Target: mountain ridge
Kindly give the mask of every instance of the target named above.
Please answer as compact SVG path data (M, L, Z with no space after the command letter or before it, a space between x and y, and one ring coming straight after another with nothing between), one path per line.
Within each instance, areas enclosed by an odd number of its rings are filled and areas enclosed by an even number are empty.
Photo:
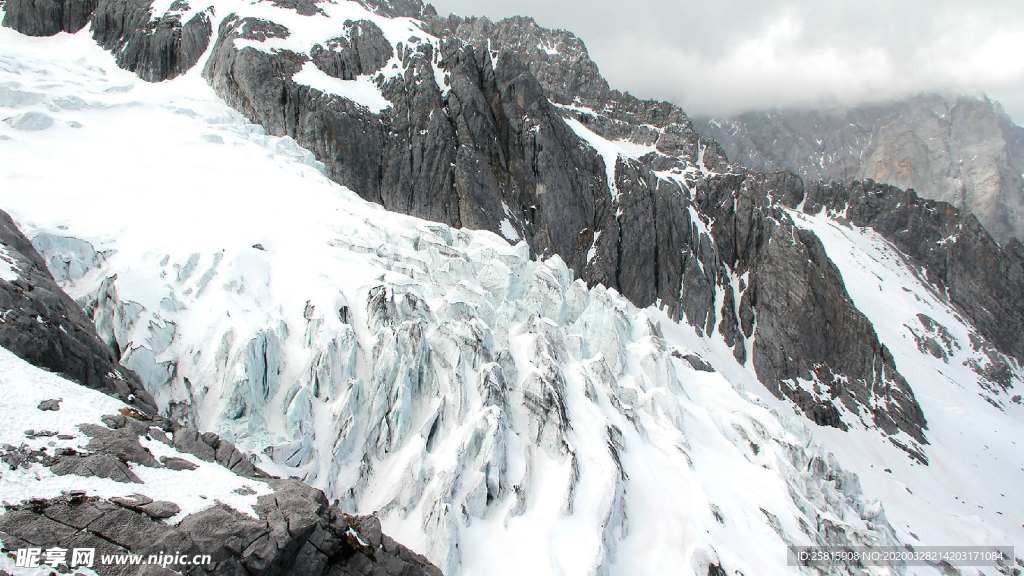
M725 162L713 141L696 139L682 110L625 102L553 104L542 83L512 48L454 45L380 16L384 5L312 4L283 8L261 3L230 13L181 7L163 22L219 18L214 47L176 80L149 85L109 67L111 58L82 34L33 43L32 47L74 45L94 67L53 58L60 71L27 52L3 59L8 117L0 142L11 159L6 201L53 271L96 320L102 337L141 377L164 411L253 450L262 465L278 474L306 478L350 512L378 511L387 529L450 573L518 570L655 574L670 569L752 571L759 556L779 560L784 542L937 542L966 534L960 500L969 498L989 535L1014 541L1020 535L1001 515L1014 501L1013 436L1020 408L1012 275L994 279L969 262L974 253L1012 272L1016 256L953 208L877 185L816 187L789 173L760 174ZM319 127L348 126L329 142L359 151L376 135L399 142L368 164L334 163L323 143L304 150L295 141L317 141ZM391 186L367 190L340 188L324 176L378 169L383 157L396 159ZM489 218L497 235L404 216L362 201L368 197L401 210ZM435 197L415 182L453 157L463 190ZM281 121L252 125L217 101L204 77L253 113ZM351 22L318 35L302 27L339 8ZM988 320L956 296L1009 307ZM659 537L670 540L654 558L646 554ZM513 557L517 546L540 552L524 560ZM963 455L992 445L964 467ZM384 61L379 82L365 72ZM74 169L53 170L52 157ZM517 181L519 199L503 190Z

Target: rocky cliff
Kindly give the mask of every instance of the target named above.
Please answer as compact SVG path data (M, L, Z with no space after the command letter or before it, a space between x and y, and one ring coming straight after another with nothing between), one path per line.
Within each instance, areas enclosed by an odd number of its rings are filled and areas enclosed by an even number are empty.
M901 101L832 109L780 109L747 112L732 118L702 118L697 122L700 133L718 140L732 161L761 171L792 170L808 180L843 181L870 179L904 189L913 189L923 198L944 201L973 213L998 242L1004 243L1010 238L1024 239L1024 130L1012 122L999 104L984 97L961 96L953 99L931 93Z

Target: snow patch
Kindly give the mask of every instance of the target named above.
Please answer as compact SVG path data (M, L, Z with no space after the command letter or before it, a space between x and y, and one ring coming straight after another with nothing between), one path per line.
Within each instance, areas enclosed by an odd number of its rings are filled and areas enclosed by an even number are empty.
M342 80L328 75L311 62L305 62L301 70L292 77L295 82L306 85L325 93L335 95L349 100L366 108L375 114L379 114L392 105L384 96L381 90L370 75L361 75L353 80Z
M603 232L599 231L594 234L594 237L591 246L588 250L587 255L587 263L590 263L596 257L597 251L597 247L599 239L602 233Z
M61 476L38 464L5 471L0 477L0 503L16 504L35 498L56 498L70 490L84 490L87 496L98 496L106 499L141 494L158 501L172 501L182 510L168 521L174 523L191 514L220 502L255 518L255 507L258 496L271 493L272 489L264 482L241 477L220 465L202 461L188 454L183 454L158 441L141 439L142 444L158 459L163 455L186 459L198 467L193 470L175 470L130 464L130 469L144 484L117 482L109 479L71 475ZM90 440L77 428L78 424L95 424L103 426L101 416L118 414L126 405L110 397L33 366L0 347L0 386L5 392L0 404L5 416L0 422L0 443L50 451L71 447L81 452ZM66 440L49 437L28 438L24 433L29 430L54 431L74 438ZM59 411L44 411L37 408L41 401L60 398ZM252 492L245 496L235 491L248 486Z
M598 135L585 126L578 120L574 118L568 118L564 121L578 136L593 147L602 158L606 168L606 177L610 193L614 201L618 202L620 196L615 179L616 165L619 156L624 154L623 150L614 143Z
M502 235L511 242L515 242L520 240L520 236L510 221L506 218L501 221L499 229Z
M15 282L20 276L17 265L7 250L3 245L0 245L0 279L1 279L7 282Z
M543 42L539 42L537 46L538 49L543 52L549 56L559 55L560 53L556 47Z

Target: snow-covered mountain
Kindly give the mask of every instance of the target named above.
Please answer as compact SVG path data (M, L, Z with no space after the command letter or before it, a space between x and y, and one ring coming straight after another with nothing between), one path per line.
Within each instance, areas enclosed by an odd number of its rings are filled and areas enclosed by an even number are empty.
M700 133L718 140L731 160L757 170L792 170L808 180L832 180L869 179L906 189L913 188L923 197L940 200L972 212L998 241L1005 243L1011 238L1024 239L1024 130L1007 116L999 103L982 96L943 96L936 94L922 94L910 99L857 106L815 109L794 108L750 111L731 118L703 118L696 121Z
M1000 245L952 207L874 185L805 186L791 174L760 175L722 162L714 142L697 140L682 110L608 91L571 35L536 28L532 23L432 18L422 5L236 3L225 1L210 8L101 3L91 20L101 38L116 5L152 16L113 43L117 61L157 84L138 79L91 39L89 31L35 39L0 29L1 202L45 259L54 277L92 315L101 338L142 381L163 413L250 450L268 473L305 479L348 513L377 514L386 531L449 574L784 574L810 569L786 565L786 544L1024 546L1024 469L1020 290L1024 255ZM944 568L895 565L870 570L886 573L937 573ZM578 101L545 87L577 86ZM1012 573L1015 558L980 573ZM211 46L197 40L207 28L218 36ZM868 571L850 564L832 572Z

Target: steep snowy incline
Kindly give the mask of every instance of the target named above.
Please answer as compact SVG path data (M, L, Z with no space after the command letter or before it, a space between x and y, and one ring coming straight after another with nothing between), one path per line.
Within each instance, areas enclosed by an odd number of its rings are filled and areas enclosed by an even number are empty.
M960 541L971 544L1024 535L1019 521L1024 499L1019 486L1024 485L1024 408L1019 388L1010 387L1020 381L1020 368L993 350L922 277L922 273L875 231L842 224L824 212L814 215L790 211L799 225L815 232L838 267L858 307L873 321L881 340L893 354L898 367L911 384L929 420L930 442L927 468L902 458L872 458L886 451L860 452L849 449L845 436L821 429L843 462L855 462L867 491L888 502L887 515L904 541ZM913 498L887 498L883 494L912 493ZM848 435L865 436L861 431L851 431ZM935 510L944 511L937 519Z
M865 545L947 544L950 535L989 534L979 545L1024 544L1023 530L1009 523L1021 502L1007 492L1007 508L978 510L969 517L949 506L930 509L928 520L947 527L944 533L889 525L887 508L899 510L901 523L941 492L940 469L916 465L908 478L936 487L919 496L892 488L872 467L909 468L909 459L874 431L848 434L811 426L768 393L717 334L707 339L655 309L639 309L603 286L587 290L559 258L531 261L525 243L513 246L494 234L457 229L385 211L330 181L309 153L286 138L270 137L222 104L194 71L172 81L149 85L112 66L111 58L82 34L34 41L1 29L0 83L23 96L3 101L6 122L0 125L2 203L47 259L57 279L92 312L101 335L143 379L164 410L258 453L265 470L305 478L350 512L377 512L390 535L428 557L449 575L710 573L716 565L730 574L797 574L785 561L785 543ZM991 442L994 457L981 472L1000 478L978 486L1004 487L1018 483L1022 448ZM975 414L1000 418L1006 434L1019 434L1019 413L978 402ZM966 419L954 411L930 421L929 433L947 439ZM963 448L932 443L927 454L947 467ZM964 500L990 503L970 486L975 471L961 474ZM863 492L856 473L870 478Z

